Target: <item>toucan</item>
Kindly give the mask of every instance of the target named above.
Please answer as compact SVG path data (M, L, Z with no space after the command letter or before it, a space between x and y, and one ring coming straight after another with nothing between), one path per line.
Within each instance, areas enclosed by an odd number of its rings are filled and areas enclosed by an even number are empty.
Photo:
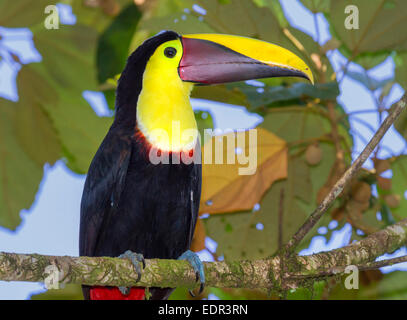
M173 139L185 130L196 130L197 126L190 100L190 94L194 85L207 85L271 77L301 77L313 82L312 70L298 57L282 47L258 40L240 36L217 34L204 34L180 35L172 31L164 31L143 42L129 57L117 85L114 121L94 157L88 171L81 202L80 231L80 256L98 256L121 257L131 260L139 277L142 272L145 258L184 259L190 262L195 271L202 291L205 280L203 265L198 256L189 250L198 216L201 190L202 168L200 161L179 161L181 155L191 156L199 155L200 144L196 134L184 139ZM137 300L146 299L145 288L135 287L129 288L117 287L83 286L84 298L94 300L120 299L125 300ZM167 299L173 290L172 288L149 288L149 299ZM154 161L164 155L170 155L170 161ZM177 123L176 131L173 123Z

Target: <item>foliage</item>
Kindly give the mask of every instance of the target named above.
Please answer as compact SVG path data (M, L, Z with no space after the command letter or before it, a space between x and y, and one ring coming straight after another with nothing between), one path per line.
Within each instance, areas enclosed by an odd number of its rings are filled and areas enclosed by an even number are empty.
M245 106L251 112L260 114L265 119L258 129L259 140L258 169L254 176L238 176L236 166L216 165L204 167L203 194L200 213L204 214L197 225L193 247L196 252L205 248L205 237L209 236L219 244L213 258L238 259L261 258L275 254L281 244L287 242L350 163L354 137L349 125L351 116L335 101L339 94L339 82L327 56L337 48L348 60L360 64L362 72L352 72L343 67L348 76L361 83L376 97L378 113L382 114L388 97L395 83L407 87L407 61L406 30L403 25L407 12L407 2L400 0L321 0L301 0L305 7L315 13L321 12L328 20L333 38L322 46L305 33L290 26L278 2L269 0L199 0L195 1L181 0L148 1L138 7L130 0L93 1L92 7L87 1L75 0L69 2L78 21L74 26L62 25L57 31L43 28L44 8L49 1L0 0L0 26L10 28L26 27L31 30L35 47L43 57L40 63L23 64L11 48L5 48L6 54L21 67L17 79L19 100L15 102L0 98L0 225L13 230L21 223L20 211L31 206L41 181L44 164L63 159L73 172L84 174L113 118L96 116L82 96L84 90L103 91L110 108L114 108L115 79L122 69L129 53L148 37L164 29L171 29L181 33L228 33L257 38L283 46L301 57L311 68L316 79L316 86L286 78L262 80L262 89L243 83L194 88L193 97ZM386 159L374 159L374 170L364 170L317 225L326 227L333 218L340 223L322 236L329 240L333 232L348 221L353 227L352 240L361 238L359 230L367 234L407 217L407 201L405 197L407 175L407 157L402 155ZM405 298L406 287L395 288L392 284L400 284L400 273L393 273L367 283L357 296L329 282L316 283L312 290L305 288L288 294L287 298L297 299L322 298ZM207 289L202 297L212 293L224 299L271 298L262 292L250 290ZM393 57L396 64L395 78L378 81L366 72L389 57ZM344 7L349 4L357 4L361 13L360 30L350 31L344 28ZM196 115L200 129L213 127L212 116L197 110ZM76 287L65 288L67 295L47 293L36 298L74 297L81 293ZM394 127L407 139L407 115L405 111ZM303 241L301 248L308 247L311 239L318 233L314 230ZM177 289L172 298L189 298L184 289ZM393 170L392 179L381 176L386 170ZM199 5L206 13L194 10L193 4ZM381 212L382 220L377 219L376 212Z

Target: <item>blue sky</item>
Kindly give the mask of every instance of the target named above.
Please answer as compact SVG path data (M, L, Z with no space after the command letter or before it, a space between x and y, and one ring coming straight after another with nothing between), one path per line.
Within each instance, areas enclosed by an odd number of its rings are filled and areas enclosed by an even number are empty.
M34 203L30 209L21 211L22 223L14 233L0 227L0 251L62 255L78 255L79 206L85 177L74 174L67 169L62 161L58 161L54 166L45 165L44 170L44 177ZM194 99L192 103L195 109L210 111L214 116L216 127L223 129L232 128L237 129L250 128L262 121L258 115L246 113L245 108ZM4 37L0 42L0 54L4 56L3 46L11 48L18 54L23 64L41 61L41 56L33 45L30 31L25 29L6 29L0 27L0 34ZM339 100L347 111L368 110L375 108L374 100L369 92L359 83L346 76L340 85L341 93ZM314 16L296 0L283 0L281 3L288 19L296 27L316 38ZM6 62L0 61L0 96L14 101L18 99L18 91L15 84L15 78L20 66L7 57ZM14 282L0 282L0 299L26 299L33 292L44 291L43 285L36 283ZM334 232L334 237L327 243L324 237L315 237L309 248L300 253L305 254L336 248L348 243L350 235L350 226L346 225L343 229ZM351 120L351 126L361 137L357 136L355 143L355 156L359 153L373 134L368 128L356 120ZM383 143L397 155L405 150L405 142L393 128L384 138ZM84 97L99 116L109 112L102 95L86 91ZM369 71L369 75L379 79L384 79L392 76L394 72L394 63L390 57L384 63ZM322 15L318 13L317 18L320 31L320 43L327 41L330 37L327 23ZM75 23L75 17L70 14L70 7L60 5L61 21L66 24ZM337 50L329 55L335 70L339 71L346 61ZM396 85L391 92L387 107L400 98L403 93L402 87ZM372 112L359 116L376 129L378 126L378 116ZM216 243L208 239L207 244L211 250L216 250ZM349 70L360 71L361 67L351 62ZM200 253L202 259L209 260L211 256L205 251ZM407 250L402 249L391 256L407 254ZM382 149L381 156L389 156L389 149ZM388 272L397 267L389 267L382 270ZM320 233L325 233L327 228L321 228ZM407 270L407 264L403 264L403 270ZM335 227L334 223L327 227ZM371 166L371 162L365 165Z

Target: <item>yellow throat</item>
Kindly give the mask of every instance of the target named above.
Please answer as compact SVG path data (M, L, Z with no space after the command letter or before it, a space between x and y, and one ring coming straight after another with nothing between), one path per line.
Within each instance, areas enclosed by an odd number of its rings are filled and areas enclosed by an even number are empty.
M142 89L139 96L137 106L137 117L138 127L151 145L163 151L171 151L175 152L188 151L194 148L197 140L197 126L193 110L190 101L190 94L193 87L192 83L182 81L178 74L178 65L182 55L182 45L180 40L174 40L165 43L158 47L147 63L143 76ZM176 56L170 59L163 54L166 47L174 47L177 51Z

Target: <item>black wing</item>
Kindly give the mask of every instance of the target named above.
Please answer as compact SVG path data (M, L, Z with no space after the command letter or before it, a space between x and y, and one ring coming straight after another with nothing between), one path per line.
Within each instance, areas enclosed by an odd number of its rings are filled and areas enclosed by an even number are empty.
M124 186L131 154L131 135L123 129L112 126L97 152L90 166L86 180L82 197L81 207L80 228L80 256L94 256L97 250L98 242L103 227L115 213L118 207L119 202Z

